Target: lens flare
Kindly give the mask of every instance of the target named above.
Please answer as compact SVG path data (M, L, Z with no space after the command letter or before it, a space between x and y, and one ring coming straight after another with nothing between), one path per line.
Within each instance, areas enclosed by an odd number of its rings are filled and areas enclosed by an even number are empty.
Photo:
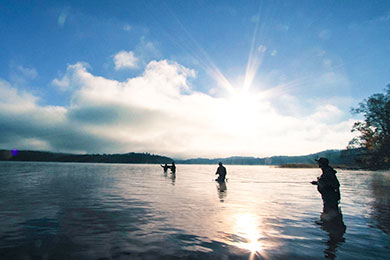
M12 149L11 154L12 152L12 156L17 156L18 154L18 150L16 149Z

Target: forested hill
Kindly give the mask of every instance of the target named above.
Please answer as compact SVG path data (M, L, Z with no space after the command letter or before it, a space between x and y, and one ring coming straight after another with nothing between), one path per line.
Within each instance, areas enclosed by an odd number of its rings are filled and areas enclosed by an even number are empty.
M57 153L34 151L22 151L0 150L0 161L29 161L52 162L82 162L105 163L141 163L154 164L171 163L173 159L163 156L146 153L137 153L115 154L82 154L84 155L76 154Z
M225 158L218 158L212 159L200 158L177 161L177 163L186 164L217 164L219 161L225 164L244 165L272 165L295 164L313 164L317 163L313 160L322 157L327 157L332 165L339 165L355 167L357 166L357 162L362 152L358 149L352 149L350 150L328 150L317 153L307 155L297 156L275 156L262 158L248 157L242 157L238 156Z
M58 153L35 151L22 151L0 150L0 161L30 161L53 162L82 162L105 163L138 163L157 164L172 163L174 160L168 157L146 153L107 154L76 154ZM250 157L243 157L237 156L225 158L216 158L212 159L202 158L182 160L174 161L179 164L216 164L219 162L230 165L272 165L295 164L315 164L314 159L321 157L327 157L332 165L340 165L344 166L357 167L357 161L361 154L361 150L357 149L349 150L331 150L323 151L318 153L300 156L275 156L262 158Z

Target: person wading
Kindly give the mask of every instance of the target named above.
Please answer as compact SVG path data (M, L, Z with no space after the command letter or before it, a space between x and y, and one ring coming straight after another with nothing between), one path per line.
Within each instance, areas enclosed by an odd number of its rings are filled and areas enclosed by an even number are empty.
M336 176L336 172L329 164L329 159L321 157L317 161L318 164L322 171L322 175L316 179L318 180L310 182L314 185L317 185L317 189L321 195L323 202L324 215L329 215L330 217L335 214L339 211L338 207L340 198L340 189L339 191L340 184Z
M219 167L217 168L216 175L219 175L217 179L215 180L219 182L224 182L226 177L227 172L225 167L223 166L221 162L219 162Z

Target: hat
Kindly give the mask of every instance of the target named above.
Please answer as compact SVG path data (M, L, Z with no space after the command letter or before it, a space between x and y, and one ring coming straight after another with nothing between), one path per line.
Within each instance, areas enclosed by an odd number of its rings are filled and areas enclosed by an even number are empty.
M321 157L319 159L315 159L315 162L316 160L318 164L327 165L329 164L329 160L327 158Z

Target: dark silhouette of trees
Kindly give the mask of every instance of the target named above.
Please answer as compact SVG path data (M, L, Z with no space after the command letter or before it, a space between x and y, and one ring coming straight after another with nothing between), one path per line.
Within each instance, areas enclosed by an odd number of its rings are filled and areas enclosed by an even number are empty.
M358 168L355 157L361 153L359 149L348 149L346 150L328 150L317 153L299 156L275 156L262 158L250 157L241 157L237 156L225 158L220 158L212 159L202 158L182 160L175 160L176 164L216 164L220 162L227 165L284 165L284 167L298 167L302 164L301 166L313 165L314 167L318 167L315 163L314 158L325 157L332 161L332 165L336 167L351 168ZM19 150L16 155L10 150L0 150L0 161L30 161L53 162L80 162L103 163L137 163L160 164L171 163L174 159L168 157L146 153L107 154L76 154L56 153L40 151L31 151Z
M11 150L0 150L0 161L29 161L52 162L78 162L101 163L135 163L154 164L158 164L172 162L173 159L164 156L149 154L151 153L137 153L115 154L74 154L56 153L36 151L18 151L17 155L13 156Z
M390 84L386 86L385 93L378 93L374 94L360 103L357 108L352 108L352 113L357 114L363 114L364 118L364 122L355 122L351 132L360 132L360 135L352 139L347 148L362 148L363 152L363 155L360 162L366 167L376 169L383 169L390 168Z

